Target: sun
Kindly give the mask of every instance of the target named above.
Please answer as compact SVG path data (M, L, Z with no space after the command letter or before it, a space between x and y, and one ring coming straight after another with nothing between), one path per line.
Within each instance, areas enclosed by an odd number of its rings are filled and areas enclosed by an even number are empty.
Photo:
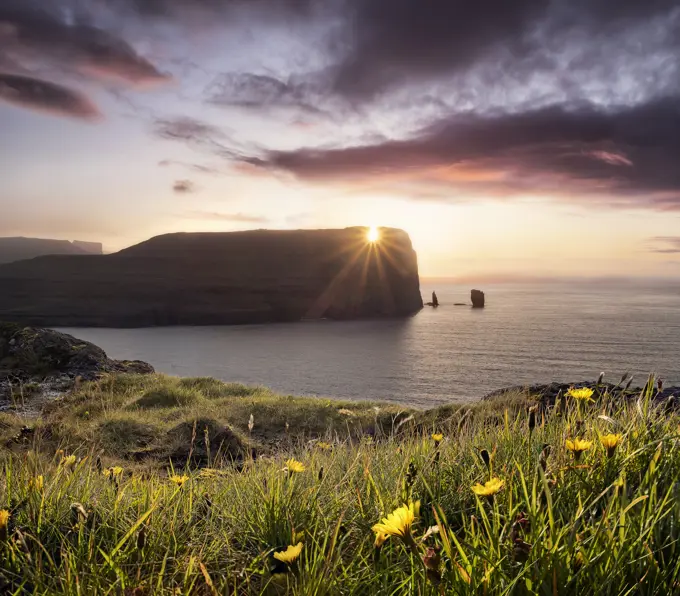
M375 226L371 226L368 230L367 237L368 241L372 243L374 243L378 242L380 238L380 234L379 229Z

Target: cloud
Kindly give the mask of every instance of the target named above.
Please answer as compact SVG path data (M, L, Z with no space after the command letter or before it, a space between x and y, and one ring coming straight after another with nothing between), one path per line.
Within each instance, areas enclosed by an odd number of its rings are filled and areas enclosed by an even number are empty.
M203 164L183 162L183 161L167 159L163 159L158 162L159 167L178 166L188 169L196 173L205 174L219 174L219 169L209 166Z
M294 77L290 77L286 80L271 76L249 73L225 73L217 77L206 90L206 94L210 103L218 105L255 109L270 108L290 108L317 115L325 113L317 105L324 100L323 89L318 86L313 79L304 80Z
M214 143L219 138L223 136L221 130L217 127L194 118L181 116L176 118L160 118L155 120L154 125L154 132L162 138L169 140L175 140L200 144L207 143Z
M339 93L360 100L364 100L393 87L437 77L448 77L466 71L485 61L499 64L499 72L506 68L518 79L537 69L554 69L556 56L568 52L574 64L579 56L571 50L580 46L588 49L584 59L592 60L591 67L603 57L597 54L601 37L621 34L630 35L643 23L650 23L656 16L669 17L678 6L676 0L660 0L642 3L637 0L479 0L472 2L433 0L426 5L415 0L351 0L346 4L350 7L346 37L347 50L338 62L335 85ZM669 33L668 42L676 46L672 32L677 33L677 22L665 17L655 31L647 32L647 42L651 36Z
M458 193L468 196L488 195L503 196L550 193L560 196L581 192L586 200L595 196L620 196L622 205L643 204L660 209L680 209L680 138L680 103L672 96L639 106L608 109L593 105L557 106L524 112L487 115L454 113L422 129L409 138L359 146L328 148L302 148L291 151L272 151L247 161L253 166L290 173L307 180L339 180L364 184L386 185L403 191L434 192L443 200L458 200Z
M680 254L680 236L658 236L656 237L650 238L650 242L654 245L649 251L652 252L666 254Z
M36 60L58 65L67 70L74 70L98 78L115 79L136 85L168 81L169 76L161 72L148 60L142 56L127 42L102 29L86 23L64 20L65 10L50 12L28 0L21 2L10 0L0 8L0 44L5 52L21 63L33 64Z
M174 182L173 187L173 191L179 194L186 194L191 193L195 191L195 186L193 182L185 179L186 180L178 180Z
M25 76L5 74L0 74L0 100L22 107L57 115L86 120L95 120L101 117L99 110L86 96L79 92L57 84L43 80Z
M237 161L243 160L247 153L258 150L251 144L244 146L230 137L227 133L218 127L195 118L183 116L167 118L156 118L153 123L153 131L155 135L163 139L185 143L191 147L205 151L220 158Z
M267 224L270 220L263 216L240 213L223 213L203 211L191 211L182 214L183 217L191 219L212 220L234 223L259 224Z

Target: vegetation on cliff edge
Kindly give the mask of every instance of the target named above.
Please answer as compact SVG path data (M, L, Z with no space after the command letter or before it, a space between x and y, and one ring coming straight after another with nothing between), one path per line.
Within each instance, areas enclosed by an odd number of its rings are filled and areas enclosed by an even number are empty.
M267 391L203 380L124 376L84 385L45 415L29 444L4 455L0 500L0 592L28 594L456 594L665 594L680 589L680 416L652 399L652 383L638 400L623 401L585 391L564 397L548 408L529 408L530 402L444 409L433 413L398 412L362 405L277 397ZM135 444L147 424L168 433L185 422L187 449L203 451L197 460L188 452L180 469L169 456L162 470L130 456L128 441ZM245 448L238 460L228 452L211 449L211 426L201 427L204 418L225 424ZM122 457L114 463L105 424L117 421L141 426L119 437ZM279 434L257 433L270 425L284 424ZM148 445L163 445L157 436Z

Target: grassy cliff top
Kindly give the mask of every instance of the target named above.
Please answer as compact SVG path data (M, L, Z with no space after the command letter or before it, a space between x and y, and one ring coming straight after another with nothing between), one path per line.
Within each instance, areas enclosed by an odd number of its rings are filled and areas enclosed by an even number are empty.
M206 466L218 459L240 463L245 457L270 454L288 446L316 440L341 441L369 436L378 440L412 431L416 428L430 432L446 431L459 420L462 414L495 417L509 404L514 407L532 402L532 398L519 392L507 396L501 401L470 406L455 405L423 411L403 407L395 404L372 402L352 402L277 394L264 387L253 387L206 378L181 378L158 374L112 374L95 381L78 384L72 392L46 405L39 420L25 420L14 414L0 415L0 440L15 450L28 443L37 443L43 451L83 449L95 451L108 461L154 467L171 461L178 466ZM12 441L25 425L24 435Z
M680 584L680 440L678 412L653 400L651 389L632 401L586 390L531 411L527 399L421 412L402 411L386 405L356 404L277 396L268 391L202 379L176 379L160 376L114 376L82 386L48 410L41 421L2 457L0 481L0 594L121 594L139 596L155 594L427 595L448 594L672 594ZM136 454L145 451L153 464L140 465ZM6 415L0 423L13 424Z

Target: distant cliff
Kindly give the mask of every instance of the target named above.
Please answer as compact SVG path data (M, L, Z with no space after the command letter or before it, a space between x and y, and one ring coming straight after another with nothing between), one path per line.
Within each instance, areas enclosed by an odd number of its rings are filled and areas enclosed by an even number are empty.
M184 233L159 236L115 254L96 256L50 256L0 266L0 318L25 324L47 326L95 326L132 327L174 325L235 324L301 320L305 318L328 318L341 319L408 316L422 308L416 254L406 233L398 229L380 228L380 242L368 243L366 227L339 230L255 231L227 233Z
M0 239L0 264L35 258L39 256L52 255L102 254L102 245L97 243L74 241L18 237L5 237Z

